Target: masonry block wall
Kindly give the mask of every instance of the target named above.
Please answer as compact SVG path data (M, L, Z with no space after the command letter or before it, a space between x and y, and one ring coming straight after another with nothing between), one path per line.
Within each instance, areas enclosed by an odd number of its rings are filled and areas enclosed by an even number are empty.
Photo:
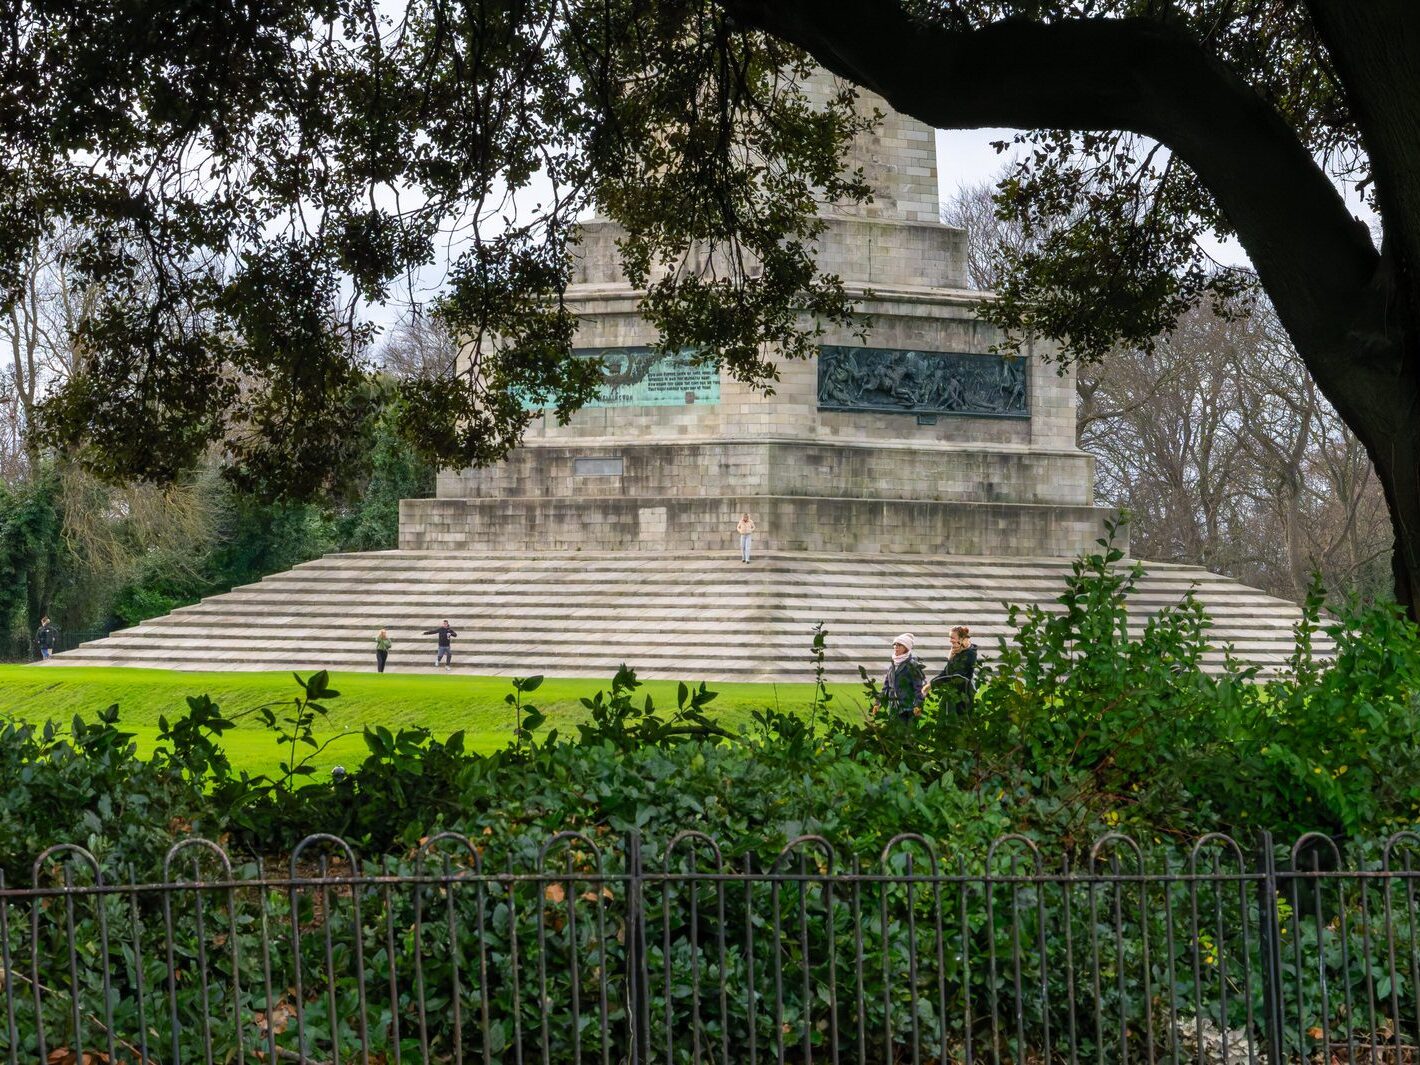
M1075 377L1051 362L1052 348L1026 345L1028 418L820 409L816 361L781 361L772 396L742 385L721 371L717 400L673 404L584 408L565 427L546 416L534 423L519 450L494 468L442 472L434 500L406 500L401 509L401 548L441 550L725 550L740 512L754 513L763 547L786 550L1056 556L1076 554L1100 536L1106 512L1093 507L1093 460L1075 446ZM990 355L1000 336L974 313L983 294L965 289L965 233L938 223L934 133L869 97L887 116L879 129L859 141L856 160L880 194L868 205L825 205L826 230L816 249L821 268L843 278L869 328L866 340L850 329L831 329L821 338L824 345ZM639 295L621 275L615 225L594 220L585 225L568 303L580 318L577 347L604 349L650 346L657 336L638 312Z

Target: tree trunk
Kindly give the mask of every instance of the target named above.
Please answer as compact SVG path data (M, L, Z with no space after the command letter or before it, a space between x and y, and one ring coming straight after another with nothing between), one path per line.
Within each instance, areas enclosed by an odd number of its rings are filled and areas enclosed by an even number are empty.
M1390 434L1379 447L1368 447L1386 497L1395 534L1392 567L1396 598L1412 619L1417 619L1417 607L1420 603L1420 452L1415 435L1418 422L1412 419L1409 430ZM1414 419L1420 404L1420 392L1412 388L1408 405Z

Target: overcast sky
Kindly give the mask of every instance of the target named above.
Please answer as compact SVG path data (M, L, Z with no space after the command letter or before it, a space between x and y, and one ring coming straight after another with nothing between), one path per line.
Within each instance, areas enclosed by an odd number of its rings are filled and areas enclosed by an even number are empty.
M999 155L991 146L992 141L1010 141L1016 131L1005 129L937 131L939 199L945 203L959 187L984 181L994 181L1004 164L1012 158L1010 151ZM1234 241L1220 242L1204 237L1202 244L1218 263L1229 266L1247 266L1251 263L1242 248Z

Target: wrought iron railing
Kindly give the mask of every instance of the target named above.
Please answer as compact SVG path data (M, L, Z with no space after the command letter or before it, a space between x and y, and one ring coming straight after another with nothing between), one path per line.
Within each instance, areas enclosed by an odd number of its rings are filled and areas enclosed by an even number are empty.
M0 960L3 983L0 1060L12 1063L345 1062L737 1063L778 1062L1225 1062L1414 1063L1420 1053L1420 946L1416 933L1419 837L1406 832L1372 848L1308 835L1286 850L1209 835L1188 850L1145 849L1123 835L1104 836L1075 863L1051 860L1023 836L1003 837L983 856L945 860L920 836L900 835L869 861L842 858L824 838L806 835L766 861L731 855L706 835L687 831L661 844L589 830L538 840L436 835L408 858L363 862L337 837L310 836L275 873L197 838L175 844L156 883L113 877L90 851L66 845L44 852L22 885L0 887Z
M40 651L34 635L12 635L0 639L0 662L29 662L41 659ZM63 630L57 633L52 650L57 653L71 650L83 643L103 638L109 635L109 631L101 629Z

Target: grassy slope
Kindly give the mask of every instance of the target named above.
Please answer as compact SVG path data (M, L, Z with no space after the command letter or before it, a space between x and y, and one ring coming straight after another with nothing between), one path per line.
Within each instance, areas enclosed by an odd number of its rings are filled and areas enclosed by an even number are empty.
M122 726L135 733L141 750L152 749L160 713L174 717L186 709L185 696L207 693L229 717L257 706L291 699L299 690L289 672L240 673L222 672L204 673L146 669L0 665L0 716L35 722L51 719L66 723L77 713L91 718L94 712L117 702ZM321 737L344 733L315 760L318 766L358 762L366 753L360 732L365 725L381 724L393 730L401 726L422 725L441 737L463 728L470 749L490 751L505 745L510 737L512 712L503 700L512 687L508 679L447 674L431 675L333 673L332 684L342 695L329 703L331 712ZM709 708L713 715L732 728L747 720L752 710L768 706L788 711L808 708L813 696L812 684L726 684L709 684L720 695ZM548 726L567 734L585 713L578 699L611 688L607 680L550 679L530 697L548 716ZM279 760L273 736L250 717L223 737L233 764L254 771L271 771ZM638 690L638 699L652 694L658 707L674 708L677 682L651 680ZM850 684L831 686L839 712L850 712L861 703L861 688Z

